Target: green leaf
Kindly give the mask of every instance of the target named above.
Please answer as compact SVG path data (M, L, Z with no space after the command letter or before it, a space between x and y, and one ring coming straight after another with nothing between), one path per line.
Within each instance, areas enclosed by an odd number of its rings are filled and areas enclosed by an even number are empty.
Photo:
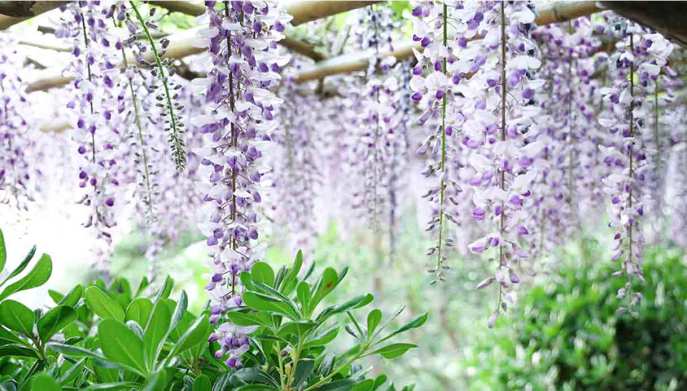
M271 296L256 292L249 291L244 293L243 298L242 296L244 302L248 307L258 311L264 311L284 315L291 319L296 320L300 318L297 312L286 303L277 297Z
M147 368L153 368L158 357L170 328L172 314L168 306L162 301L158 301L155 305L149 320L145 328L143 340L144 355L146 359Z
M22 343L22 340L14 333L2 326L0 326L0 345L6 344L17 343Z
M72 358L89 358L94 360L99 366L107 368L116 368L116 365L115 365L103 356L90 350L77 346L59 343L52 342L45 345L50 349L56 352Z
M10 295L16 292L33 288L40 286L47 282L52 272L52 263L51 259L47 254L43 254L32 270L24 277L12 284L6 287L2 293L0 293L0 300L4 299Z
M127 308L126 313L126 320L132 320L138 323L143 328L147 323L153 308L153 303L147 298L137 298L132 301Z
M122 308L126 308L130 302L132 297L131 287L127 279L122 278L118 278L113 281L108 290L108 294L116 301L119 303Z
M259 325L269 327L273 326L270 320L263 316L263 314L252 312L246 312L235 310L227 312L227 316L232 323L241 326L248 326Z
M0 230L0 272L1 274L4 269L4 267L6 263L7 255L5 242L4 237L2 230Z
M311 375L314 369L315 363L313 359L302 359L297 363L295 372L294 376L293 385L298 387Z
M144 356L143 341L132 331L122 323L111 319L103 319L98 326L98 337L100 341L101 348L105 357L143 376L147 373Z
M371 391L374 389L375 385L375 381L372 379L367 379L365 380L360 382L355 385L351 390L352 391Z
M0 345L0 357L7 357L12 356L17 357L21 357L38 358L37 353L32 349L20 344L8 344L6 345Z
M32 377L31 384L31 391L61 391L62 389L61 387L52 377L45 373L41 373Z
M13 300L6 300L0 304L0 323L10 329L21 333L27 336L33 336L33 326L35 322L35 313L29 309L29 308L18 302Z
M382 339L380 342L388 339L396 335L412 329L420 327L426 322L429 314L425 313L412 320L390 334Z
M176 304L176 306L171 320L171 324L169 328L169 333L176 328L186 312L188 305L188 298L186 292L182 290L179 300Z
M148 380L145 386L142 391L164 391L168 383L168 377L165 371L161 369L161 371L154 373Z
M76 313L73 308L61 305L53 308L46 313L38 322L37 328L41 341L45 342L67 325L76 319Z
M368 338L372 336L377 327L381 321L382 317L382 312L378 309L374 309L368 313L367 322L367 332Z
M83 294L83 287L79 284L78 284L64 296L58 304L63 305L70 307L75 307L79 301Z
M339 327L334 327L316 337L315 337L304 344L304 348L309 348L319 346L323 346L334 340L338 334L339 330Z
M325 297L334 290L340 280L340 279L336 271L332 268L328 268L324 270L324 271L315 289L315 292L312 297L309 307L313 311L321 301Z
M275 277L274 272L268 264L264 262L256 262L251 269L251 274L254 282L261 282L271 287L274 285L274 281Z
M203 375L198 376L193 383L192 390L193 391L206 391L211 390L212 386L212 384L210 379L207 375L201 374Z
M310 314L309 306L311 298L310 287L308 283L304 281L300 281L297 286L297 297L298 301L301 305L302 311L307 314Z
M85 291L84 295L86 303L91 311L103 319L113 319L123 323L125 316L124 311L118 303L99 288L95 286L89 286Z
M143 292L149 285L150 284L148 279L145 275L141 280L135 294L135 298L136 297L140 296Z
M174 286L174 281L171 277L167 276L162 287L158 292L155 297L154 301L156 302L160 300L161 299L168 298L171 293Z
M391 359L399 357L410 349L417 347L417 345L408 343L396 343L387 345L374 351L370 354L381 354L384 358Z
M1 286L10 279L16 276L22 272L28 265L31 260L35 254L36 250L36 246L33 246L22 261L5 279L0 285Z
M356 383L352 379L346 378L347 379L342 379L334 381L317 388L318 391L350 391Z
M321 322L336 314L337 314L365 306L373 301L374 297L370 294L358 296L340 305L336 306L329 307L324 310L318 315L317 320Z
M72 381L72 383L75 379L83 369L83 367L87 360L87 358L81 358L67 369L60 377L58 382L61 384L65 384L67 382Z
M171 357L181 353L203 342L207 342L207 339L211 331L211 326L206 315L198 318L195 321L177 341L169 355Z
M55 291L56 290L49 289L48 292L48 294L51 298L55 304L59 304L59 303L64 297L64 295L59 292Z

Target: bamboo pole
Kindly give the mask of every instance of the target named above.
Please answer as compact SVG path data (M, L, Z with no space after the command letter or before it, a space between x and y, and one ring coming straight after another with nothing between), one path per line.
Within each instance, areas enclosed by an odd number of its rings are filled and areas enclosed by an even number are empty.
M374 51L369 51L365 52L344 55L327 59L300 73L295 79L297 83L320 79L326 76L344 73L348 73L367 69L370 59L374 57ZM573 2L559 1L557 2L549 3L537 11L536 24L542 25L565 21L597 12L601 10L594 1L587 1ZM421 51L422 49L418 43L411 41L406 41L397 45L393 51L388 51L382 54L384 56L393 56L400 61L410 58L413 54L413 50Z

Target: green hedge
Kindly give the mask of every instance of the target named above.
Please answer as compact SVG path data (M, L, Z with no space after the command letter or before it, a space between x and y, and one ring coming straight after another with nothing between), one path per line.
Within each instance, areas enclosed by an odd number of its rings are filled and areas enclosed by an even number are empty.
M645 284L635 284L635 288L643 293L644 300L629 313L617 314L622 302L616 297L617 290L623 285L623 277L611 277L613 264L605 261L564 266L556 277L548 278L546 283L536 286L523 296L518 310L499 320L495 329L467 355L466 372L472 389L506 390L687 390L687 269L682 253L673 250L655 249L647 253L644 266Z

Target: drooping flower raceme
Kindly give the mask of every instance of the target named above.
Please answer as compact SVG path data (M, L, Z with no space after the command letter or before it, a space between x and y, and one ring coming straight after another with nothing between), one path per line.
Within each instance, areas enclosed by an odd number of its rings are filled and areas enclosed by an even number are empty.
M17 72L23 59L19 55L15 45L10 37L0 33L0 203L11 203L19 209L26 209L29 203L34 197L35 180L38 173L36 161L31 161L31 154L35 143L33 134L34 130L30 125L25 112L27 104L22 88L22 81Z
M281 102L271 90L280 80L281 67L288 62L288 57L278 56L277 41L282 38L288 18L275 3L263 0L226 2L216 6L215 2L206 2L210 26L207 32L208 50L214 65L206 78L194 83L204 93L207 104L212 106L212 112L201 119L201 131L206 134L207 141L200 155L202 165L208 176L207 192L204 197L207 219L200 229L206 236L212 262L213 274L207 288L212 300L212 323L221 323L224 312L242 304L239 274L249 269L256 259L257 253L255 243L258 238L258 207L261 202L260 184L266 171L260 164L263 144L269 141L277 125L275 119ZM219 328L213 338L218 340L222 348L216 352L218 358L227 355L226 363L231 367L240 366L240 354L247 349L247 339L243 338L240 327L226 325Z
M97 269L105 274L109 273L109 262L112 240L111 230L116 224L115 216L122 200L117 197L121 179L121 162L118 149L124 142L125 130L122 124L124 102L119 86L121 74L117 66L119 54L115 44L116 40L109 31L114 8L102 2L87 2L83 4L72 3L66 6L65 20L56 35L72 39L73 60L65 72L75 78L70 87L74 89L74 99L67 104L73 114L75 148L79 158L79 185L83 190L82 197L79 202L91 209L85 227L92 228L101 245L95 251Z
M643 235L640 221L645 212L648 193L644 191L647 178L650 173L644 134L651 107L644 98L654 93L654 85L672 49L672 45L664 38L658 34L646 34L640 26L625 20L616 19L612 21L614 35L620 40L616 45L618 50L609 57L609 71L613 77L613 85L605 91L605 101L607 110L599 119L600 124L608 129L613 136L614 143L605 148L604 162L613 168L613 172L604 180L604 185L610 199L611 215L610 225L614 230L614 250L613 259L622 262L622 268L618 273L642 279L641 271ZM630 294L631 283L628 278L626 286L617 292L620 297L629 297L631 302L637 302L642 296L637 292Z

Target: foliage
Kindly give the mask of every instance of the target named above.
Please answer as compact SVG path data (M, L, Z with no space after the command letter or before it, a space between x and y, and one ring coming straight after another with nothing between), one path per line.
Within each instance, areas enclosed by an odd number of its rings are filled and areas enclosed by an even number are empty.
M503 319L493 333L480 342L466 364L475 371L471 383L473 389L497 389L571 390L684 389L687 385L687 343L684 338L687 321L685 302L687 295L687 274L682 255L674 250L656 249L648 253L644 268L645 284L642 288L645 298L632 312L618 312L622 302L615 293L624 283L619 279L610 277L612 270L610 265L595 260L582 265L569 265L563 268L558 276L545 284L537 285L525 296L513 320Z
M234 324L252 327L250 346L243 358L243 368L232 370L215 357L220 348L216 341L208 338L213 330L207 309L196 315L187 311L187 295L182 291L176 300L170 299L175 283L169 278L153 293L145 278L135 290L126 279L118 278L107 284L99 279L85 286L77 285L65 294L49 291L55 305L49 309L32 310L17 301L6 299L0 305L0 387L10 390L111 389L182 390L203 389L278 390L395 390L393 385L382 388L387 379L385 375L371 377L357 364L361 358L377 355L387 359L398 358L416 345L391 341L397 335L421 326L427 319L426 313L396 329L389 329L379 309L370 310L363 322L354 313L374 300L370 294L355 297L343 303L320 308L323 301L341 283L347 272L327 268L318 279L308 283L314 267L299 277L303 257L300 252L292 268L283 267L276 273L265 263L259 262L240 276L246 289L242 297L246 306L227 313ZM3 299L17 291L37 287L47 281L53 263L45 254L28 274L4 289ZM343 329L356 338L355 343L342 353L335 353L331 347ZM19 266L6 280L16 277L30 262L35 252L35 247ZM3 238L0 233L0 265L7 263Z

